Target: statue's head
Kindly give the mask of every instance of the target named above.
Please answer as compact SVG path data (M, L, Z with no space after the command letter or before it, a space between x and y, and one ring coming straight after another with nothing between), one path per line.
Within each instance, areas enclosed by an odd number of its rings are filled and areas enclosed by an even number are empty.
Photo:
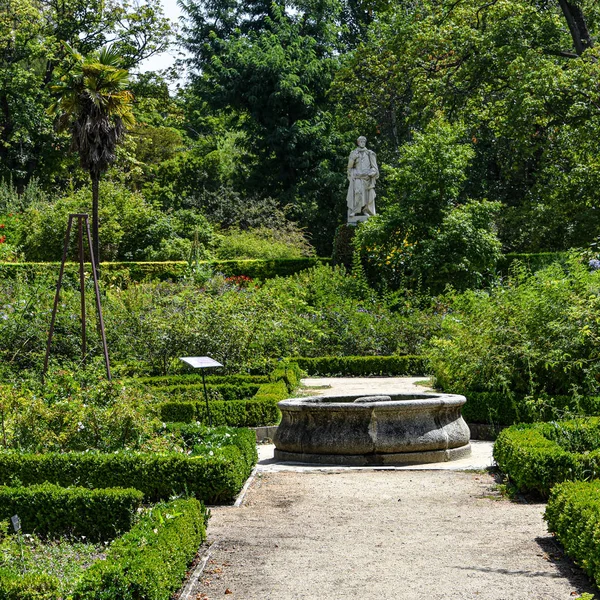
M362 148L364 148L365 147L367 142L367 138L363 136L361 136L357 138L357 145Z

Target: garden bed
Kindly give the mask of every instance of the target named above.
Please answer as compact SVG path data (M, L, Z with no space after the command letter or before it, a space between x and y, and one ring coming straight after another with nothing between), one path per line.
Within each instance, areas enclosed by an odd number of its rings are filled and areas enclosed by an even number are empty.
M104 549L79 542L44 542L32 537L24 547L24 561L20 559L21 547L13 535L5 536L1 543L2 551L0 558L0 597L15 600L37 599L42 600L58 600L67 596L74 599L123 600L137 598L147 600L164 600L179 588L189 566L206 536L206 525L208 514L201 503L193 499L182 499L155 505L144 512L138 522ZM77 553L84 554L83 561L77 560ZM47 561L40 557L50 557Z

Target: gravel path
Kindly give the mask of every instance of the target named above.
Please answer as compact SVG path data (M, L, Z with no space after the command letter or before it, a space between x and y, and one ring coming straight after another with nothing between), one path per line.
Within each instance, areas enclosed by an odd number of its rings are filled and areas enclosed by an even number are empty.
M282 470L262 460L239 507L213 507L204 554L205 568L196 578L192 577L180 600L213 600L219 598L243 600L566 600L594 590L586 576L562 552L548 532L542 517L544 504L513 502L501 496L491 471L421 470L364 468L360 469L305 467ZM424 378L377 378L325 380L313 378L305 382L313 387L304 394L384 393L389 390L415 391L414 382ZM481 441L481 460L488 460L489 452Z
M497 494L492 474L445 471L374 471L258 473L241 507L215 507L209 526L209 543L214 542L206 568L192 597L198 600L224 598L251 600L349 599L370 600L554 600L574 598L584 591L592 591L585 576L564 557L548 532L542 519L543 505L510 502Z

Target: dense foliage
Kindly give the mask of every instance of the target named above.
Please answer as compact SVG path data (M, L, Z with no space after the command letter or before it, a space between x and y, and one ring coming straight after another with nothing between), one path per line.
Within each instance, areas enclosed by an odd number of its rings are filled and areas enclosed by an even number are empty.
M258 285L228 281L222 277L213 277L201 285L193 282L141 284L107 290L102 304L111 358L116 363L135 365L138 373L165 374L179 368L181 356L210 355L234 372L264 366L271 360L288 356L419 354L421 345L436 328L437 317L430 318L413 295L398 295L382 298L372 291L361 278L346 275L343 269L319 266L288 278L275 278ZM27 280L18 277L14 280L0 280L0 351L3 367L14 372L24 368L39 368L45 346L49 314L52 306L54 283L37 277L31 286ZM80 360L79 292L68 285L62 296L51 354L58 360ZM89 330L90 348L98 355L99 340L96 332ZM89 290L89 314L93 315L93 293Z
M484 283L498 258L499 244L511 251L561 250L592 243L598 235L598 163L595 142L599 133L597 39L600 14L596 1L530 0L390 2L385 0L263 1L185 0L180 40L187 53L188 78L174 95L168 73L136 73L140 61L168 45L171 31L156 0L145 0L139 6L117 0L105 11L98 2L7 1L0 10L0 181L14 184L22 197L29 183L39 181L51 205L63 196L91 195L75 156L68 153L68 136L57 133L46 109L54 102L61 72L65 82L74 72L68 48L88 57L110 43L130 71L135 120L106 177L139 194L161 225L121 252L140 257L181 255L188 251L201 216L222 232L239 225L243 236L223 252L228 256L241 244L252 258L263 239L273 245L295 221L322 255L330 252L335 228L344 221L345 161L358 133L365 134L379 158L378 213L360 238L363 255L390 287L407 284L441 289L451 279L462 287ZM114 220L100 215L106 245L112 243ZM1 248L8 239L0 242L0 257L13 256L15 248ZM169 223L182 208L188 211L180 224ZM0 201L0 223L8 219ZM100 192L100 211L107 200Z
M509 276L486 291L468 291L463 294L447 296L441 328L443 333L432 340L428 350L431 367L437 383L445 390L459 393L478 392L501 392L509 396L593 395L599 392L599 354L600 350L598 312L600 300L600 272L590 265L584 256L574 254L562 263L556 263L533 274L525 267L515 266Z

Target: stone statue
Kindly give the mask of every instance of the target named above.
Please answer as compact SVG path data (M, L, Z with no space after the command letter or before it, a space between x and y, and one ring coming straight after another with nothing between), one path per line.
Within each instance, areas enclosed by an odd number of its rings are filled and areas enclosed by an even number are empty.
M349 184L347 196L348 221L366 220L369 216L375 215L375 183L379 176L375 152L366 148L366 138L362 136L357 139L357 148L350 153L347 171ZM355 218L360 216L364 218Z

